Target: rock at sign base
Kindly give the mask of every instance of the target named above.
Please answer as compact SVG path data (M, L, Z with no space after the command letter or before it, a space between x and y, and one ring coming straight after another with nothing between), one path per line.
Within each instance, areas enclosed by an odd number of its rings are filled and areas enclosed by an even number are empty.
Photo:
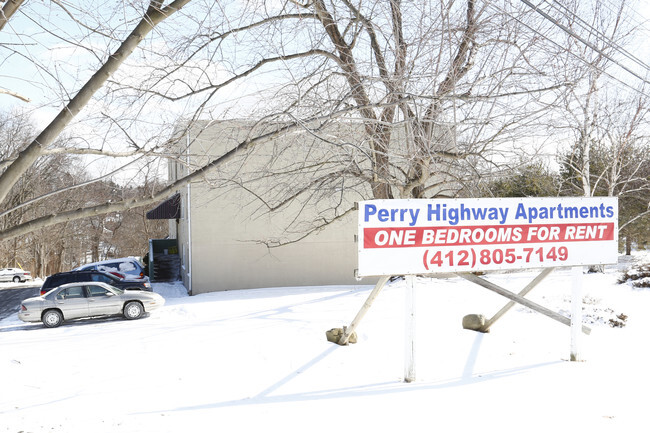
M334 343L339 344L342 337L346 328L347 327L341 328L333 328L325 332L326 334L327 340ZM349 337L347 343L350 344L355 344L357 341L357 336L355 331Z
M463 328L476 331L479 331L485 326L486 320L485 316L478 314L470 314L463 317L462 324Z

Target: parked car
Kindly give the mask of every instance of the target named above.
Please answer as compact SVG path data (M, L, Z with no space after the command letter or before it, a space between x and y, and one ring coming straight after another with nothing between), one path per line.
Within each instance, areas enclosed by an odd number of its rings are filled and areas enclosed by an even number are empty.
M156 293L137 290L123 290L101 282L89 282L87 283L72 283L62 285L41 296L29 298L22 302L18 315L19 319L26 322L41 322L47 327L52 328L57 327L67 320L100 316L122 315L127 319L131 320L140 318L144 313L157 309L164 305L164 298Z
M54 274L46 278L40 290L40 294L43 295L54 288L68 283L95 282L102 282L123 290L129 289L134 290L152 291L152 287L148 280L122 279L114 275L105 272L93 270L85 271L71 271Z
M32 279L31 273L22 269L18 268L2 268L0 271L0 282L5 282L12 281L16 283L21 282L25 282Z
M126 258L121 258L90 263L81 266L72 270L98 270L111 273L117 273L125 275L126 278L137 279L148 279L148 277L144 271L144 268L140 262L134 257L124 257Z

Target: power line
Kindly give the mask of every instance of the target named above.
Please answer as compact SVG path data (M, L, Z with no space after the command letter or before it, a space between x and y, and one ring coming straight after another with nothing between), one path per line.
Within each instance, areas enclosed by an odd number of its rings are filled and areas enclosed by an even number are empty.
M493 4L492 0L486 0L486 3L493 9L510 17L534 33L540 36L554 45L566 51L570 55L589 66L597 70L603 74L627 88L650 99L650 95L639 89L634 87L628 83L623 81L601 68L592 64L585 59L568 49L541 32L537 29L532 27L502 8ZM642 79L643 83L647 81Z
M594 34L604 41L616 51L623 54L623 56L650 72L650 66L637 57L632 54L608 36L584 20L560 2L556 0L553 1L554 4L550 4L548 0L543 0L565 17L572 18L587 31ZM557 8L562 8L565 12L562 11ZM566 14L572 15L570 17Z
M590 42L583 38L567 27L556 20L548 14L532 4L529 0L520 0L526 5L559 28L585 45L620 67L646 84L650 84L647 80L636 73L626 66L621 64L607 53L600 49Z

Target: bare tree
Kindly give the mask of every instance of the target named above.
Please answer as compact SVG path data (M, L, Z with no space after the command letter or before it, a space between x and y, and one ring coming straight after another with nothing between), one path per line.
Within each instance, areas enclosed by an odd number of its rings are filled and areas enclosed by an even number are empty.
M184 6L190 0L174 0L167 7L157 0L151 0L147 9L139 23L114 53L111 54L97 71L84 85L54 119L18 156L4 171L0 176L0 202L4 201L8 194L10 189L39 157L46 154L46 150L54 141L71 121L88 103L92 97L129 56L135 50L138 45L158 24Z
M64 153L97 154L111 154L103 149L95 150L89 149L52 148L55 140L78 113L87 106L93 95L99 91L106 82L133 52L146 36L157 26L187 4L190 0L174 0L165 6L162 1L151 0L136 26L113 53L109 55L93 75L69 101L59 113L28 146L21 150L18 155L3 159L2 164L3 170L0 176L0 202L5 202L12 188L19 180L36 162L41 157L48 154ZM49 215L52 218L40 218L26 223L22 230L12 232L3 231L3 238L17 236L47 225L51 225L97 214L97 210L93 209L85 213L77 211L75 216L71 211L64 217L56 214ZM13 2L11 13L4 14L3 26L9 18L20 6L20 2ZM121 205L125 208L134 206L134 202L130 202ZM138 151L122 153L117 155L142 153ZM121 206L113 206L117 211ZM9 3L4 7L10 7Z
M119 45L57 117L0 175L0 202L6 198L8 190L41 154L63 152L119 156L130 154L172 157L179 154L169 146L197 128L210 127L217 120L245 117L231 146L216 154L201 154L187 165L187 174L167 187L141 196L53 213L4 229L0 237L11 238L45 226L155 203L188 182L201 179L246 190L257 204L271 211L284 211L289 207L325 206L319 226L350 212L353 200L364 198L456 196L466 183L481 177L484 169L499 166L523 145L533 146L547 115L567 86L576 84L568 74L552 74L565 47L548 42L546 36L563 32L524 4L481 2L387 1L351 2L347 0L279 1L242 1L174 0L166 6L154 1L126 40L113 39L112 20L85 25ZM106 109L93 112L106 137L121 137L129 146L125 153L110 152L104 145L59 149L50 147L52 142L99 90ZM246 173L247 156L259 148L273 161L264 172ZM120 73L119 67L155 26L157 30L128 72ZM158 122L175 112L176 130L162 139ZM181 25L167 26L162 21L188 3ZM142 114L146 106L159 108L157 123Z
M564 93L563 103L557 107L560 113L552 127L558 137L570 145L569 151L560 151L561 176L564 182L562 193L588 196L603 195L619 197L619 228L621 237L626 238L628 253L633 239L638 239L650 204L647 192L650 188L645 167L650 164L647 148L650 107L648 103L646 80L627 66L621 60L638 60L627 50L635 30L630 19L630 2L621 2L613 9L609 3L596 1L587 5L577 2L555 10L558 23L567 29L566 63L575 67L563 69L562 74L571 73L575 81L569 92ZM641 84L633 85L634 80L638 80Z
M551 126L560 138L566 132L566 139L572 145L571 169L579 174L582 196L593 196L606 173L594 174L590 167L592 147L605 145L617 147L639 132L646 110L643 96L639 97L635 88L626 89L618 79L620 65L615 58L615 53L622 51L629 41L633 30L629 23L630 4L621 1L614 10L603 2L595 1L586 5L579 2L572 2L547 12L555 16L551 19L565 30L567 49L563 56L567 67L557 71L575 84L562 96L562 103L557 106L559 115ZM632 109L624 115L615 115L615 111L627 106ZM614 138L612 129L627 130L624 135Z
M59 193L57 197L31 202L34 198L52 191L58 191L80 176L81 172L76 168L75 157L62 154L41 157L29 168L12 188L6 201L8 209L0 213L0 228L4 229L13 227L54 211L71 207L78 207L84 203L72 194ZM69 239L67 234L75 225L64 225L52 230L41 230L0 243L0 262L6 265L23 266L31 269L34 275L42 275L41 271L48 269L56 271L61 270L63 255L66 249L65 245ZM26 120L26 116L16 113L0 116L0 153L10 161L36 134L34 129Z
M1 32L10 19L15 13L22 4L24 0L10 0L6 1L0 10L0 30ZM9 95L24 101L29 102L28 98L14 91L0 87L0 94L4 94Z
M549 30L552 26L525 8L510 6L506 9L471 0L453 3L382 1L362 3L317 0L312 2L287 1L264 8L252 1L235 20L225 20L183 41L170 65L153 71L151 76L136 87L141 93L171 101L200 101L194 119L212 115L215 120L233 115L233 111L217 111L228 86L266 77L266 85L259 93L263 104L246 104L247 121L238 126L246 131L228 151L209 162L213 167L231 160L234 152L243 156L234 174L211 173L215 186L234 184L245 189L268 210L281 211L291 207L321 206L326 201L332 203L317 226L349 212L355 199L372 198L455 196L466 181L479 177L481 165L499 164L513 149L512 144L540 124L539 116L565 82L547 75L546 64L556 53L522 23ZM199 58L222 59L222 68L213 75L183 81L182 91L166 92L178 79L178 71ZM243 175L250 146L273 139L267 154L275 163L263 164L265 171ZM192 128L212 127L213 122L189 122ZM349 196L338 199L343 188Z

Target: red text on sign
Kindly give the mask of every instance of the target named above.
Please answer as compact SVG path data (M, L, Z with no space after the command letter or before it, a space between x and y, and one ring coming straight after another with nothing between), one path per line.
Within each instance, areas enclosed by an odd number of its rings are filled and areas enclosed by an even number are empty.
M613 223L584 223L582 224L554 224L491 226L441 227L423 227L407 228L403 227L381 228L368 227L363 229L364 237L364 248L426 247L440 245L452 246L457 245L486 245L555 242L602 241L614 240L615 232Z

